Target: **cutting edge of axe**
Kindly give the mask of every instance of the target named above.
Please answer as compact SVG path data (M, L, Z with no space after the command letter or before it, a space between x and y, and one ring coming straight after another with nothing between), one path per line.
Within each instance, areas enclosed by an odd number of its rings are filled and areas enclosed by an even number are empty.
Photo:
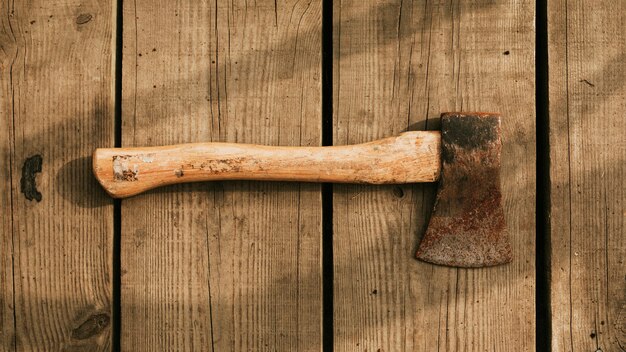
M434 210L416 255L421 260L442 265L461 267L482 267L507 263L513 259L505 222L500 187L501 130L499 113L452 112L441 115L441 131L413 131L367 143L342 146L314 147L271 146L231 143L199 143L152 147L116 148L97 148L93 154L93 172L107 193L115 198L125 198L165 185L190 182L227 180L247 180L387 184L396 184L439 181Z

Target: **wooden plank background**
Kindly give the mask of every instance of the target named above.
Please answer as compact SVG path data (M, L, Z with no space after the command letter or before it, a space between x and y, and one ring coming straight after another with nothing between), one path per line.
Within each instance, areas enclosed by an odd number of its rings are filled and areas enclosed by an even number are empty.
M11 95L7 94L11 89L12 83L8 74L10 63L14 58L17 47L15 40L6 29L9 25L8 21L9 17L3 14L9 13L8 3L2 2L2 15L0 21L2 30L0 34L0 41L2 48L0 59L0 118L3 126L8 128L0 128L0 233L0 350L8 351L13 349L15 341L13 304L14 300L13 269L13 231L12 227L13 213L11 208L12 194L12 157L11 153L12 143L12 116L13 105Z
M1 1L0 67L2 127L0 127L2 171L2 209L1 256L0 349L9 351L109 350L111 346L111 276L113 219L111 199L102 191L92 175L89 157L94 147L113 147L114 133L113 102L114 98L112 66L114 33L113 4L108 1L42 1ZM25 187L33 176L37 187Z
M552 257L551 284L552 306L552 346L555 351L626 351L626 185L626 120L623 115L626 110L626 2L618 0L589 1L549 1L550 139L551 163L551 211Z
M420 4L403 1L344 1L334 2L334 140L336 144L358 143L396 134L407 129L436 129L441 111L500 111L503 115L503 191L505 211L516 257L512 265L480 270L454 269L434 266L416 261L414 254L434 201L434 185L383 186L334 186L335 344L336 351L407 351L458 350L525 351L534 350L534 275L535 125L534 93L534 3L530 1L430 1Z
M121 338L123 350L194 350L211 348L216 351L280 350L319 350L321 343L321 197L319 185L251 182L215 182L160 189L122 202L122 239ZM321 141L321 1L200 2L190 0L154 5L153 1L124 2L123 101L123 146L132 146L214 141L283 145L318 146Z
M113 203L91 177L90 156L95 147L114 146L115 53L122 49L122 144L128 146L214 141L316 146L321 144L321 69L322 0L193 1L41 0L0 2L0 351L63 350L110 350L114 347L112 306L121 304L121 349L131 351L188 350L243 351L318 351L322 349L322 292L322 209L320 185L252 182L218 182L166 187L121 202L121 300L112 298ZM342 0L333 2L333 143L351 144L394 135L404 130L439 129L438 115L444 111L494 110L503 113L503 189L506 214L516 257L509 266L475 270L444 268L415 261L414 254L433 205L435 185L369 186L335 185L334 196L334 350L340 351L417 351L442 350L535 351L535 300L535 267L535 129L550 128L550 318L553 351L622 351L626 346L626 245L625 241L626 101L626 4L619 0L548 0L549 126L535 126L535 2L530 0L368 1ZM122 4L122 48L115 48L117 3Z

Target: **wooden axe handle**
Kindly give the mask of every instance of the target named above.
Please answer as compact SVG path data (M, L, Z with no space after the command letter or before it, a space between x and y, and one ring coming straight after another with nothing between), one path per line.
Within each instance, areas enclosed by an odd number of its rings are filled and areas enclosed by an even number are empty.
M115 198L129 197L160 186L188 182L224 180L251 180L353 183L383 184L396 183L431 182L438 180L441 167L441 139L439 131L417 131L403 133L397 136L357 145L322 147L278 147L244 144L222 143L197 143L156 147L122 148L100 148L93 153L93 170L96 177L108 193Z

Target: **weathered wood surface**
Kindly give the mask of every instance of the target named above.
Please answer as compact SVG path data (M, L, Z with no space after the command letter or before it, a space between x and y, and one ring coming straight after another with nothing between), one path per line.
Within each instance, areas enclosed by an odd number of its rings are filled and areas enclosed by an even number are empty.
M12 190L12 157L11 153L12 147L12 112L13 108L11 95L7 94L11 89L12 84L8 73L11 61L14 57L17 46L15 40L7 30L9 17L5 15L10 11L7 1L2 1L0 21L2 30L0 34L0 44L2 48L0 59L0 117L2 125L7 127L0 128L0 351L14 351L14 342L13 281L13 232L12 225L13 213L11 208Z
M626 177L626 89L626 2L619 0L590 1L549 1L549 51L551 186L551 269L552 346L554 351L624 351L626 347L626 189L624 181Z
M109 350L111 346L111 319L112 201L98 186L92 176L89 157L94 147L109 147L113 145L113 110L112 47L114 35L112 24L113 3L109 1L4 1L0 2L0 96L1 141L0 148L0 210L2 221L0 235L0 350L7 351Z
M506 216L516 259L509 265L479 270L453 269L421 263L414 259L416 247L432 209L435 185L389 186L335 186L334 203L334 343L336 351L424 351L447 350L532 351L535 347L534 255L535 219L534 208L535 170L534 43L534 1L431 1L419 3L396 1L334 1L334 142L339 145L363 142L396 134L407 129L436 129L441 111L497 111L503 114L502 184Z
M261 350L296 351L319 350L321 343L321 206L320 185L242 182L216 182L167 187L122 201L121 285L122 349L130 351L193 350L236 351ZM160 2L139 0L124 2L123 22L123 106L122 143L124 147L195 142L234 142L284 146L291 145L316 146L320 144L321 1L220 1L207 3L196 1Z
M450 269L417 262L413 256L434 202L434 185L372 186L334 186L335 350L380 351L465 350L534 351L534 283L534 3L530 1L421 2L335 1L334 6L334 143L341 146L392 136L408 129L437 129L439 112L459 110L491 110L503 113L503 187L506 212L516 257L511 265L481 270ZM111 350L112 202L91 176L90 155L94 148L113 146L113 73L115 5L112 1L4 1L0 6L0 350ZM163 188L122 202L122 350L321 350L320 185L244 182L214 182ZM311 146L320 145L320 1L163 2L123 1L123 146L155 145L206 141ZM549 0L550 190L552 347L556 351L621 351L626 347L625 158L626 7L623 1Z

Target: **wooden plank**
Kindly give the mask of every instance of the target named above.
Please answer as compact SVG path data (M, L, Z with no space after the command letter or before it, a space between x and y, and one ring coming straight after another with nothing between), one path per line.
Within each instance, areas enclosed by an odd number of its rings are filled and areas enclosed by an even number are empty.
M617 0L590 1L549 1L549 71L551 178L551 262L552 349L556 351L623 351L626 347L626 259L625 218L626 191L624 184L626 173L626 122L623 117L626 106L626 25L626 2Z
M0 40L0 74L2 102L2 140L1 159L3 164L1 193L2 237L1 320L1 349L22 351L107 350L111 348L111 293L112 201L101 189L91 174L90 155L95 147L113 146L113 69L114 7L111 1L43 1L15 2L3 1Z
M344 1L334 2L334 144L358 143L396 134L407 129L437 129L439 113L446 111L500 111L503 115L502 184L506 217L515 255L514 263L505 266L474 270L439 267L415 261L414 254L434 201L434 185L382 186L336 186L334 197L334 311L335 347L337 351L421 351L448 350L531 351L535 349L534 254L535 222L534 218L535 162L534 53L534 1L429 1L419 4L406 1Z
M122 276L121 281L122 349L132 351L187 350L210 349L217 351L280 350L319 350L321 345L321 201L319 185L249 182L215 182L166 187L122 201ZM123 101L123 146L134 146L209 141L241 142L274 145L319 145L321 113L320 73L321 1L221 1L206 3L195 1L161 2L139 0L124 2Z
M3 28L0 32L0 70L0 118L4 127L0 129L0 268L0 351L14 351L14 315L13 304L14 300L13 291L13 239L11 202L12 168L11 148L12 142L12 100L10 92L12 84L8 73L10 64L15 56L17 46L9 28L9 16L3 15L9 12L8 2L2 1L1 5L0 28Z

